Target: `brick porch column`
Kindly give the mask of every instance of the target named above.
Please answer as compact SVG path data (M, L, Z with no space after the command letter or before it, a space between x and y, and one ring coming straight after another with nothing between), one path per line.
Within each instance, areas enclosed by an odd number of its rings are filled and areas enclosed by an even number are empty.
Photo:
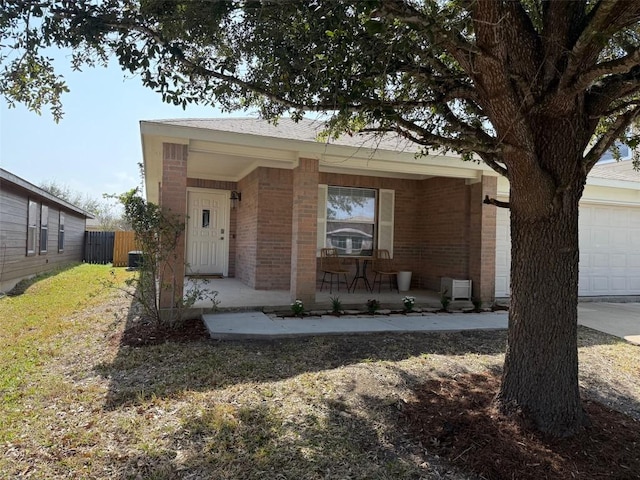
M299 299L303 301L305 305L315 305L316 275L317 219L318 185L319 179L318 160L301 158L298 166L293 171L292 241L291 256L291 286L290 291L292 300Z
M473 282L473 296L480 299L484 302L492 302L495 298L495 270L496 222L496 207L492 205L486 205L482 203L486 195L494 199L497 191L497 177L483 176L481 182L470 185L470 204L469 213L470 217L469 240L469 269L470 277Z
M160 206L165 209L186 219L187 210L186 199L188 145L163 143L163 163L162 180L160 192ZM175 252L175 256L160 267L160 308L169 308L183 297L185 269L185 236L184 231L178 241ZM174 284L174 288L163 289L163 283Z

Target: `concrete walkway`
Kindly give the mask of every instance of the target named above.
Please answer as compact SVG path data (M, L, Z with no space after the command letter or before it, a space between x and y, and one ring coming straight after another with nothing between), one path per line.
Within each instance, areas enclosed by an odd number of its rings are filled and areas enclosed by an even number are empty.
M486 329L493 330L507 328L507 312L482 313L478 314L473 313L388 315L367 315L351 316L347 315L339 317L328 315L299 318L281 318L254 311L234 312L202 315L213 339L264 338L275 338L316 335L334 335L385 332L399 333L404 332L455 331Z
M407 332L484 330L506 329L508 322L507 312L434 314L434 313L399 315L351 316L314 316L302 318L282 318L256 311L224 312L202 315L212 338L218 339L265 338L277 338L298 336L356 334L388 332L398 333ZM614 335L640 345L640 303L607 303L587 302L580 303L578 308L579 324Z

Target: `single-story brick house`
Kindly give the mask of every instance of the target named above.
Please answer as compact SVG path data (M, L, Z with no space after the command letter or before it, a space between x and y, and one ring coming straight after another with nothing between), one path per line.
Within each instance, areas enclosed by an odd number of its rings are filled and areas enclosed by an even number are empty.
M86 219L93 217L88 212L63 200L3 169L0 169L0 291L7 292L21 280L53 269L63 265L82 261L84 250L84 238Z
M187 232L177 253L179 274L218 274L237 278L257 290L290 290L291 296L313 304L319 275L318 260L320 248L329 244L354 255L367 245L390 250L397 269L413 271L412 288L439 290L442 276L472 280L473 295L486 301L508 294L508 247L508 212L483 203L484 197L508 197L508 183L484 164L463 161L455 154L416 155L419 147L403 139L357 135L319 142L318 137L324 123L307 119L297 123L283 118L275 125L262 120L225 118L141 121L141 129L147 200L188 215ZM585 204L602 206L610 213L594 214L599 217L622 211L629 229L627 240L640 241L640 174L624 170L621 179L597 173L609 171L605 166L596 168L585 192ZM626 262L626 286L619 294L640 295L639 262L630 245L624 260L616 250L611 265ZM616 288L587 291L600 295L616 293Z

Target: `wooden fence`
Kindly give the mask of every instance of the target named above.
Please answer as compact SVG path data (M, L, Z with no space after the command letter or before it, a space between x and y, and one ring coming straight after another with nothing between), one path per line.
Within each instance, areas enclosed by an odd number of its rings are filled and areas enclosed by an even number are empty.
M133 231L117 231L115 234L115 238L113 250L113 266L116 267L128 266L128 254L129 252L138 250L135 240L135 236Z
M128 252L137 250L133 231L102 232L88 231L85 234L85 246L84 261L88 263L99 264L103 264L112 263L114 267L128 266Z
M115 234L115 232L107 232L85 231L84 257L84 261L93 264L105 264L113 262L113 249Z

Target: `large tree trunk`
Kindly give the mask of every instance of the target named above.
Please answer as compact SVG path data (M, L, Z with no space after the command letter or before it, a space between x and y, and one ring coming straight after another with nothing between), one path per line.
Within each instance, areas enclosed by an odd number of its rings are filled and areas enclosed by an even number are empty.
M564 162L572 166L562 172L549 173L551 168L538 170L541 174L518 171L511 180L511 237L512 241L511 298L508 341L501 388L497 400L503 411L522 410L541 430L561 437L575 434L587 421L581 402L578 383L577 318L579 250L578 245L578 202L583 190L584 178L579 169L578 152L572 151L576 162ZM559 147L552 156L570 154ZM566 183L561 187L557 187L562 176Z

